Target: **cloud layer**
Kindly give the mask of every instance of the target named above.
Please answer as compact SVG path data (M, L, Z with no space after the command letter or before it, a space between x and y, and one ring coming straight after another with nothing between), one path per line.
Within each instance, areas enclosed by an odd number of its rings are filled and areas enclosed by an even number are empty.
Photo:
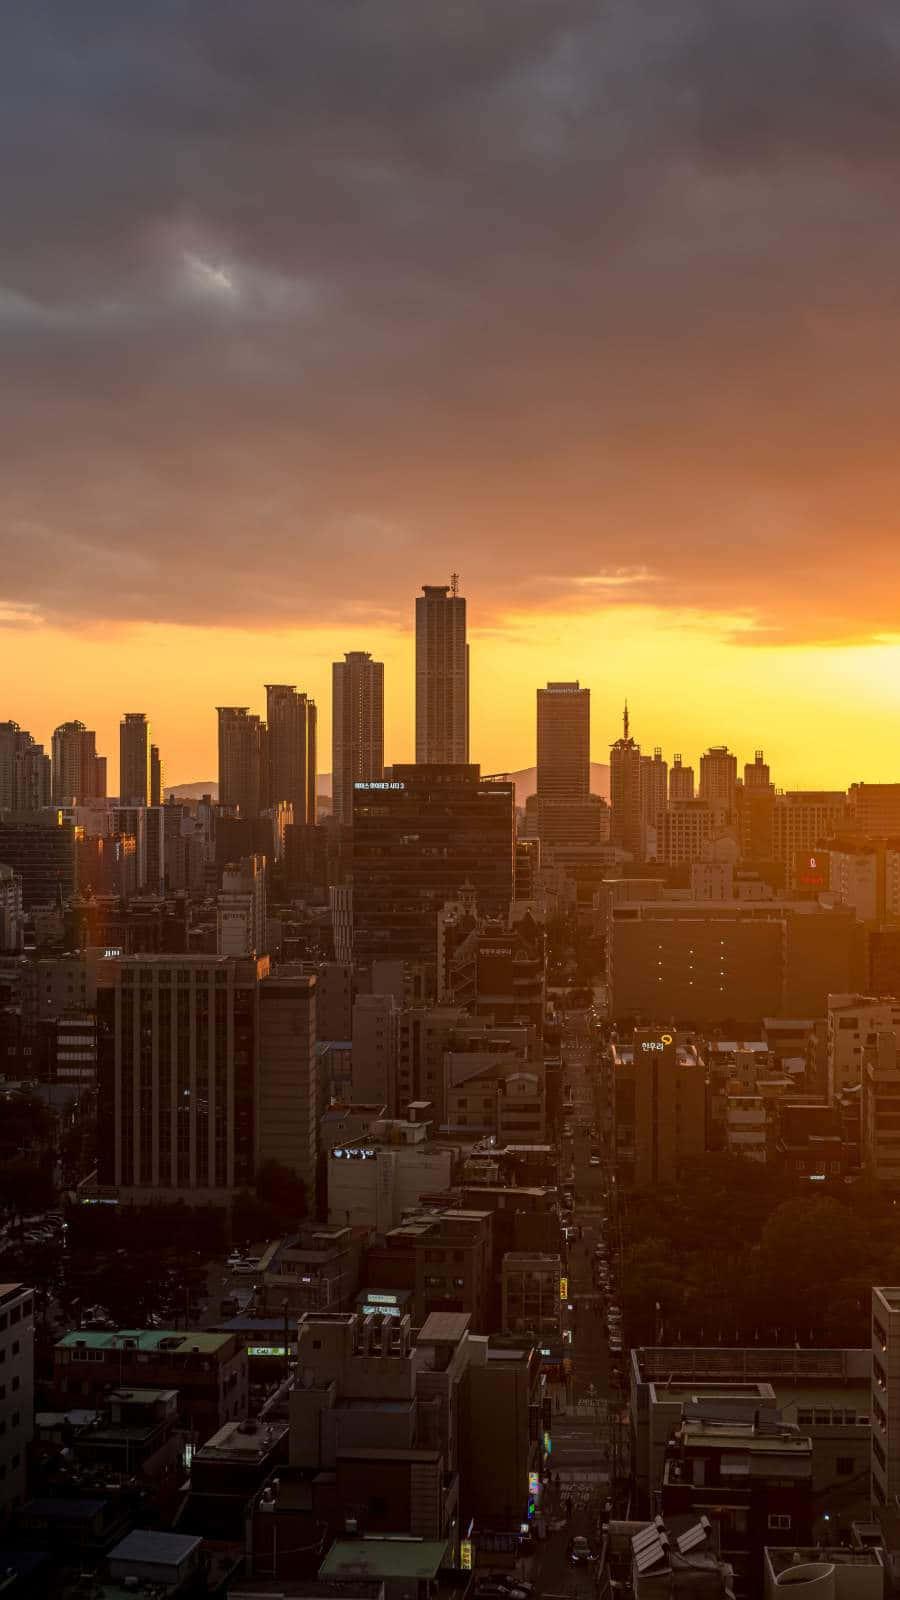
M407 621L415 588L456 570L486 626L537 609L646 603L727 614L748 640L855 640L897 631L899 544L895 455L900 416L900 20L888 0L679 0L441 0L161 0L149 7L104 0L36 0L7 18L0 81L0 167L5 202L0 230L1 621L41 616L78 625L137 619L278 625L328 617Z

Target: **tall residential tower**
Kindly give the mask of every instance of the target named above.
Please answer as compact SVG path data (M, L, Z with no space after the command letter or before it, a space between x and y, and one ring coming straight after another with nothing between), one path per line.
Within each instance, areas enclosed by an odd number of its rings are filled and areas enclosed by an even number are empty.
M317 817L317 709L314 701L288 684L267 684L268 761L269 767L268 804L276 806L284 801L292 806L294 825L315 824Z
M333 815L342 825L353 825L353 785L359 781L380 780L384 772L384 663L373 661L369 652L349 652L343 662L333 663L332 783Z
M79 721L71 721L56 728L52 737L52 797L55 805L79 804L87 800L105 798L107 790L106 760L96 753L96 734Z
M144 712L126 712L120 725L120 766L119 797L122 805L145 806L150 803L150 749L151 729Z
M416 764L466 764L469 759L469 657L466 633L466 600L459 595L456 574L450 586L424 586L423 594L416 598Z

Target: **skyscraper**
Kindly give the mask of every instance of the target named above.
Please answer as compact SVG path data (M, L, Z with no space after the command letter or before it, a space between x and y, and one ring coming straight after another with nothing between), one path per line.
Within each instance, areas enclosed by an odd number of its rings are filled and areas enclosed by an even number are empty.
M333 815L340 824L351 825L353 818L353 788L355 782L382 779L384 771L384 663L373 661L369 652L351 652L345 654L344 662L333 662L332 783Z
M106 758L97 756L95 732L88 730L83 722L71 721L56 728L52 737L52 796L54 805L79 804L87 800L106 797Z
M644 839L646 847L648 830L656 832L667 809L668 767L662 756L661 749L656 747L653 757L641 755L641 809L644 828Z
M469 657L466 636L466 600L458 594L455 574L450 586L424 586L423 595L416 598L416 762L420 764L444 764L467 763L469 758Z
M353 880L354 959L364 961L385 957L422 963L436 983L438 913L465 888L471 889L479 913L507 920L514 893L514 788L512 783L482 779L479 766L455 763L442 766L394 765L390 779L357 784L354 790Z
M41 744L36 743L31 734L12 721L0 723L0 810L33 811L49 806L51 798L51 763Z
M610 842L631 853L635 860L642 859L644 848L644 834L642 809L641 760L640 746L630 737L628 709L626 702L623 724L623 736L610 746Z
M150 726L144 712L126 712L120 726L120 773L119 796L121 804L147 806L150 796Z
M590 838L595 820L590 800L590 690L576 682L552 682L537 691L537 826L542 848L585 842Z
M217 707L218 721L218 796L220 805L237 809L243 818L257 817L267 801L265 765L267 750L266 727L258 715L249 713L248 707Z
M155 807L164 804L164 770L158 745L150 744L150 804Z
M293 825L315 823L317 816L317 710L315 702L304 693L297 693L294 685L266 684L269 764L268 804L290 803L293 808Z

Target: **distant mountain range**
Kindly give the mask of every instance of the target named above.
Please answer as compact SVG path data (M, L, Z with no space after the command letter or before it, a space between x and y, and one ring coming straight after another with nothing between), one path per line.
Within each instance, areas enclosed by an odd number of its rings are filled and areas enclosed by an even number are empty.
M216 799L218 794L218 784L212 780L179 784L165 788L166 797L189 799L198 799L207 793ZM508 777L515 783L517 805L524 806L526 799L536 790L536 768L533 766L508 773ZM607 764L591 762L591 792L609 798L609 768ZM331 774L326 773L318 775L317 786L320 795L330 797L332 791Z

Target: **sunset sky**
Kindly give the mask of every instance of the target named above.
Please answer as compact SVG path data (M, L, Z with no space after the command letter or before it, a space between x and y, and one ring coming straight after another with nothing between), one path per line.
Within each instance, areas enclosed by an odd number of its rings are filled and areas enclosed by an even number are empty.
M39 0L8 10L0 72L0 425L0 711L46 741L56 723L78 716L95 729L116 786L120 712L146 710L172 782L215 778L215 703L264 704L264 681L293 681L320 702L323 770L330 764L330 662L348 649L369 649L386 662L388 758L411 756L413 601L419 587L461 573L472 637L472 756L494 771L534 761L534 689L549 678L578 677L592 688L594 759L604 760L628 694L636 738L695 761L706 744L728 741L743 760L762 746L782 787L900 779L900 494L900 13L886 0L607 0L153 0Z

